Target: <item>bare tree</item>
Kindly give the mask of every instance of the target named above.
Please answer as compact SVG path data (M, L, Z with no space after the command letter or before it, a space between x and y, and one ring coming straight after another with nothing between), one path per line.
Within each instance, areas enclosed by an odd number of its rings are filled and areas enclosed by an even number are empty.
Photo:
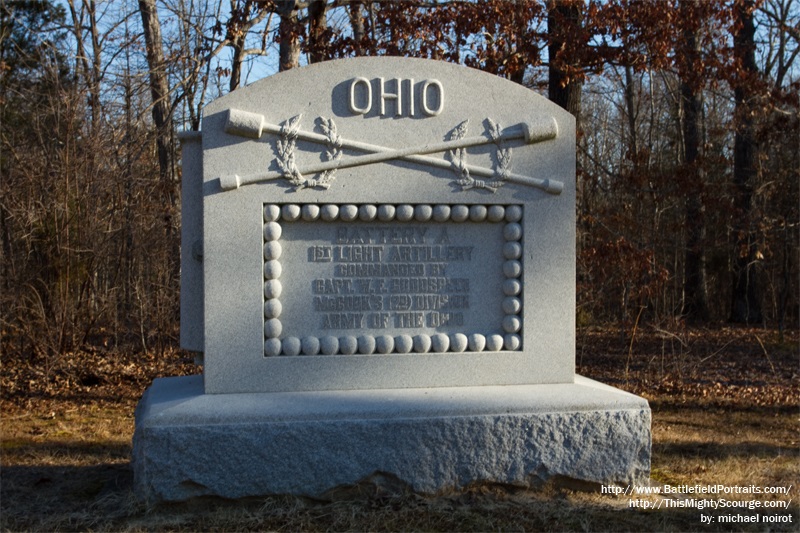
M325 36L325 31L327 27L327 12L328 6L325 0L314 0L308 3L308 39L309 63L316 63L325 60L326 56L324 50L326 45Z
M781 88L786 85L787 79L792 70L794 62L800 53L800 6L796 0L767 0L759 3L759 12L763 15L767 33L767 38L763 49L764 61L763 72L773 74L774 88Z
M242 67L245 60L249 55L266 55L266 42L262 40L262 46L258 48L247 48L247 35L250 30L259 24L269 15L273 13L267 4L260 4L251 0L245 0L242 5L238 0L231 0L231 18L227 25L226 43L233 49L233 54L230 81L230 90L232 91L239 87L241 80ZM267 28L263 31L266 35Z
M755 31L754 14L755 6L753 0L743 0L735 4L738 19L737 30L733 35L735 59L739 67L736 72L740 73L734 83L735 109L735 130L733 179L734 189L733 251L733 281L730 320L739 323L759 323L763 321L761 306L761 291L756 269L758 251L752 219L752 205L753 191L757 176L757 146L755 116L758 106L756 99L760 91L758 86L759 78L755 55Z
M347 7L352 33L353 42L358 43L362 41L366 35L365 28L365 21L363 11L363 1L350 1ZM356 55L360 55L360 48L356 50Z
M704 172L701 166L702 99L701 78L698 74L701 54L701 46L699 25L691 8L691 0L681 0L680 8L683 25L682 41L679 50L681 61L681 83L680 87L682 110L683 159L688 178L686 185L685 215L687 236L684 269L684 300L683 313L690 321L699 322L707 320L709 316L708 311L704 246L706 237L705 208L703 201Z
M149 69L149 82L152 101L152 113L159 170L159 189L161 193L161 208L163 212L163 223L165 239L167 244L166 269L170 285L178 282L180 264L180 252L179 233L176 228L177 198L174 167L176 150L175 135L168 79L167 64L164 57L161 27L155 0L139 0L146 50L147 62Z
M276 2L278 12L280 16L279 37L279 70L282 71L291 69L299 66L300 52L300 35L301 25L298 19L298 12L300 8L296 0L280 0Z
M165 186L165 192L170 196L170 203L174 204L171 190L173 178L173 135L172 128L173 124L171 112L167 67L163 51L163 42L160 22L155 0L139 0L140 11L143 27L149 71L150 88L152 99L152 116L156 132L157 150L161 179Z
M576 63L576 51L569 48L571 42L573 47L581 44L573 42L581 34L583 3L571 0L569 1L553 1L548 3L548 12L549 62L548 95L551 100L575 116L578 130L580 129L581 96L582 82L580 65Z

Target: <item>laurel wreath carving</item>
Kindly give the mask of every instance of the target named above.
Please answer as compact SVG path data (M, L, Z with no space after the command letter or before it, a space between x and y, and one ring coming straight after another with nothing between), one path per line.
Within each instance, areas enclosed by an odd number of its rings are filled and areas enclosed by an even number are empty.
M488 117L484 122L486 131L486 136L494 142L496 146L493 170L496 176L488 180L478 180L471 176L467 161L468 153L466 147L452 149L446 152L445 157L450 163L451 168L458 177L456 182L463 191L471 189L484 189L495 193L504 184L511 172L511 163L512 149L502 144L503 127ZM335 178L336 168L326 170L312 178L305 178L297 167L296 160L297 141L302 115L297 115L282 123L276 146L276 165L282 174L297 191L309 187L329 188ZM336 161L342 158L342 148L344 143L333 120L321 116L316 119L316 125L326 139L326 151L320 156L325 161ZM464 120L444 136L446 141L455 141L465 138L468 132L469 120Z
M301 114L293 117L281 124L281 130L280 137L276 145L276 162L279 169L296 189L300 189L305 187L307 182L297 168L295 154L297 136L302 115Z
M276 145L276 163L278 168L294 187L296 191L308 187L317 187L328 189L335 178L336 169L327 170L312 178L305 178L299 170L296 164L296 144L302 115L297 115L281 124L280 137ZM318 117L317 125L327 139L326 145L327 149L322 156L324 161L333 161L341 158L343 143L334 121L323 117Z
M465 148L458 148L453 150L449 150L445 156L451 163L451 167L458 177L457 184L461 186L463 190L470 188L475 181L470 175L467 163L467 152ZM450 141L458 140L464 138L468 131L469 120L465 120L445 135L445 140Z
M494 170L499 177L494 180L498 188L503 185L511 171L511 159L512 151L511 147L502 147L500 140L503 130L501 126L490 118L486 118L485 123L487 134L494 142L496 146L495 163Z
M335 122L331 119L327 119L324 117L318 117L317 122L318 126L328 140L326 144L327 149L323 157L325 161L332 161L339 160L342 155L342 140L337 130ZM314 186L318 186L328 190L331 183L335 178L336 169L331 169L323 172L315 181Z
M466 148L460 148L448 151L446 157L451 163L451 167L458 177L457 183L463 191L471 189L485 189L494 193L503 185L506 178L510 172L511 148L503 148L499 142L503 131L499 124L488 118L486 122L487 135L497 144L496 157L494 169L499 177L488 180L477 180L470 175L467 160L467 153ZM446 137L447 141L463 139L467 134L469 121L465 120L448 133Z

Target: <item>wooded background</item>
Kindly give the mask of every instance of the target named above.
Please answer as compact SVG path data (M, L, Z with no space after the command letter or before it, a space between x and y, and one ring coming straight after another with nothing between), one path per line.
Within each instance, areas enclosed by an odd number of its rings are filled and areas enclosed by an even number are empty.
M578 118L578 325L651 326L671 331L689 324L712 325L727 321L790 329L798 326L800 230L800 74L796 61L800 47L800 0L632 0L427 2L198 0L6 0L0 7L0 320L2 356L51 361L91 346L150 352L176 347L179 321L180 151L176 132L199 129L203 106L211 100L276 71L335 58L365 55L402 55L457 62L501 76L548 96Z

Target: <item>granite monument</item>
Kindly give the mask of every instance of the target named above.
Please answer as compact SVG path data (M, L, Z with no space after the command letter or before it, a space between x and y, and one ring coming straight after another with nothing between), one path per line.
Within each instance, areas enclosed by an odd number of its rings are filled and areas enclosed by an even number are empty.
M432 493L481 481L528 485L555 475L599 482L635 482L648 478L650 459L650 410L644 399L575 375L575 130L572 116L526 87L459 65L409 58L359 58L322 63L278 74L216 100L206 108L201 132L183 134L181 346L202 355L202 376L157 379L137 407L133 460L137 490L149 500L179 500L202 495L237 497L276 493L318 495L379 473L393 474L420 492Z

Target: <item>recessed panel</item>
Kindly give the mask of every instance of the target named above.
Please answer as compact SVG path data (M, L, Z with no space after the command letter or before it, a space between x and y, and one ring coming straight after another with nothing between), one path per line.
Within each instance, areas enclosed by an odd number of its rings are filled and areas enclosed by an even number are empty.
M264 206L264 356L341 355L386 355L414 353L450 353L513 350L521 349L522 293L522 207L518 205L381 205L363 204L289 205L268 204Z

